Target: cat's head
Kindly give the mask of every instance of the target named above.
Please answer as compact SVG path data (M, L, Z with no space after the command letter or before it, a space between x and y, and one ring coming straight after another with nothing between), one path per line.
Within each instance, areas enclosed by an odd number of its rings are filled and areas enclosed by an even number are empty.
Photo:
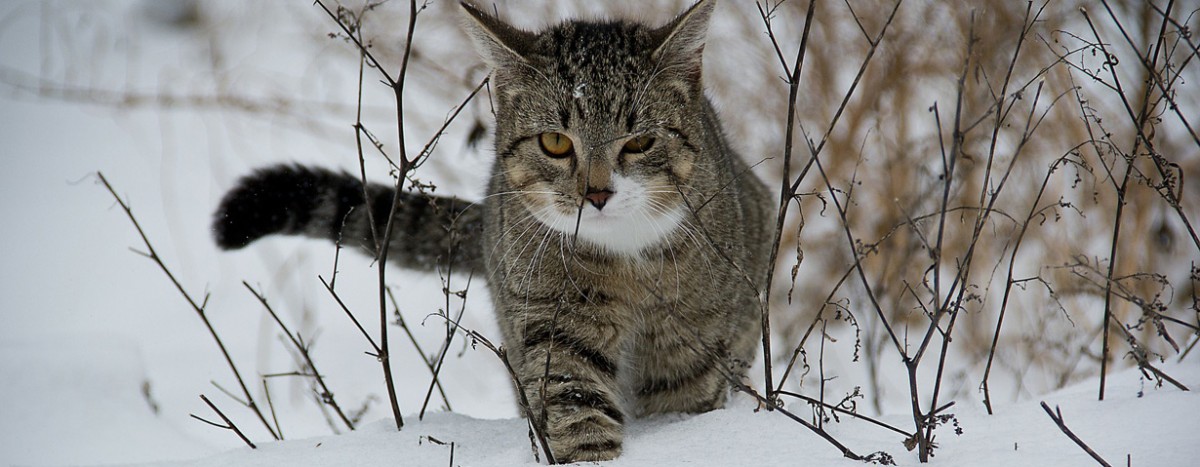
M716 0L702 0L667 24L657 28L632 22L592 22L570 21L537 33L520 30L464 2L466 28L485 62L491 67L497 120L496 134L497 172L515 193L500 195L505 203L519 202L531 215L552 228L615 253L634 255L668 237L689 214L679 191L690 184L701 154L714 151L709 125L701 81L701 57L708 24Z

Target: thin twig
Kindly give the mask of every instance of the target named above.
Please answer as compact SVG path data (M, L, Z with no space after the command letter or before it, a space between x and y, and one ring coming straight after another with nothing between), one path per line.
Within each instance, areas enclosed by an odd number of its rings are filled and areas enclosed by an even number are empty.
M517 391L518 401L528 423L542 449L548 464L557 464L545 434L545 427L538 423L535 415L532 411L526 392L515 370L510 364L505 348L496 346L484 336L475 331L459 327L461 331L475 343L481 344L501 360Z
M771 400L759 394L752 388L746 385L736 378L730 378L735 390L746 393L755 399L762 405L773 411L778 412L803 426L829 443L839 450L845 457L853 460L864 461L868 460L868 458L855 453L823 429L811 423L783 408L777 399ZM877 460L885 465L895 465L887 460Z
M1080 9L1096 40L1097 45L1106 58L1107 67L1111 70L1115 87L1131 118L1136 120L1139 136L1135 137L1134 149L1129 155L1125 155L1126 167L1122 181L1116 188L1117 204L1113 222L1111 247L1105 292L1104 316L1102 323L1102 347L1098 399L1104 401L1109 356L1110 352L1109 337L1113 319L1111 283L1116 267L1122 220L1128 183L1135 169L1134 164L1138 148L1142 142L1148 142L1141 130L1148 115L1148 98L1143 99L1142 111L1139 117L1133 117L1133 113L1115 70L1115 65L1100 36L1085 9ZM1147 93L1151 92L1149 87Z
M277 413L273 404L267 376L263 374L262 380L263 390L267 403L270 414L276 430L279 435L281 441L285 438L278 419L277 417Z
M254 412L266 429L274 439L279 440L280 436L275 431L255 402L232 358L206 314L207 297L199 304L186 292L181 284L160 257L132 212L130 207L115 191L102 172L97 172L97 176L105 187L118 203L136 229L146 248L145 256L155 262L200 318L221 352L228 366L231 370L242 391L244 398L243 404Z
M248 439L226 415L222 412L204 395L200 395L200 398L227 424L223 426L201 418L192 414L192 417L199 420L218 427L231 430L245 443L252 449L257 449L256 445Z
M473 276L468 276L468 280L466 286L460 297L462 300L458 314L453 321L450 319L448 314L450 293L448 287L444 288L444 292L446 297L446 308L447 334L444 341L432 370L432 378L422 405L421 411L419 413L419 419L423 419L426 409L431 398L434 387L440 385L440 372L447 356L452 342L466 309L466 301L465 290L469 289Z
M335 300L343 311L350 319L371 346L373 352L372 356L376 356L381 352L381 348L375 341L345 304L337 293L323 277L317 276L323 285Z
M764 378L767 398L772 400L774 388L773 380L769 300L783 231L786 223L787 213L796 193L796 188L791 184L790 169L793 150L797 100L805 56L808 48L809 35L815 10L816 0L811 0L808 7L802 39L792 69L788 73L789 95L785 142L779 204L774 235L768 262L767 275L761 295L761 335L764 360ZM760 8L760 11L770 33L770 17ZM771 41L779 48L772 33ZM781 61L786 68L786 63L781 56Z
M989 380L997 348L1013 285L1016 283L1013 278L1013 271L1016 265L1016 256L1020 249L1029 225L1038 210L1038 205L1047 188L1051 177L1055 172L1059 164L1067 160L1065 156L1056 160L1049 168L1030 207L1029 212L1016 237L1014 246L1010 254L1005 287L995 328L981 385L983 396L983 402L988 414L993 414L989 384Z
M778 390L777 394L793 397L814 405L818 405L836 412L856 418L905 436L907 438L913 437L914 435L903 430L871 417L830 404L821 401L804 395L788 391Z
M1085 443L1066 426L1061 411L1057 406L1052 411L1046 402L1042 401L1040 404L1043 409L1059 428L1059 429L1102 466L1107 467L1111 467L1111 465Z
M419 355L422 362L429 371L434 381L447 410L452 411L450 403L440 380L437 376L437 371L415 337L403 316L394 295L389 286L388 291L388 297L392 304L397 321L397 325L404 331L410 342Z
M325 404L331 406L344 424L351 430L355 430L355 425L345 414L334 398L333 392L329 389L312 359L307 347L301 342L298 334L293 334L283 322L269 304L263 294L255 290L249 283L242 281L245 287L263 306L279 326L297 351L304 360L306 368L311 370L311 376L320 387L320 400Z

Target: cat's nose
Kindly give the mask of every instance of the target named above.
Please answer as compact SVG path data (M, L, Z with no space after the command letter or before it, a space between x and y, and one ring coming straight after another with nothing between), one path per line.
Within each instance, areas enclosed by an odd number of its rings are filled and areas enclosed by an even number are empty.
M589 188L587 193L584 198L597 209L602 210L614 192L608 189L596 190Z

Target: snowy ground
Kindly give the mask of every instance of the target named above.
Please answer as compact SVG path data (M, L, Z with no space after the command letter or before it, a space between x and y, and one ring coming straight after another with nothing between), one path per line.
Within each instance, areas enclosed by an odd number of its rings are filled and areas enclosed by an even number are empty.
M220 112L202 108L117 107L84 99L38 97L30 90L0 84L0 262L0 465L84 465L150 463L157 465L450 465L450 447L430 441L454 442L454 466L533 464L524 422L517 418L506 376L492 354L453 343L442 376L454 413L447 413L436 395L424 422L415 419L430 380L415 351L393 332L393 356L407 428L396 434L387 416L378 364L363 354L367 346L315 279L332 271L333 250L321 242L281 239L237 253L218 253L208 236L209 215L223 192L248 168L281 161L299 161L354 170L352 133L345 113L311 117L304 108L292 113ZM265 84L245 92L269 97L281 91L319 101L353 102L354 81L323 70L323 62L295 45L311 45L297 9L272 9L275 21L234 28L240 35L207 39L251 42L255 47L218 48L227 55L216 57L189 35L134 18L142 12L137 1L84 4L85 14L59 16L57 3L0 2L0 71L8 81L46 75L79 87L201 93L216 79ZM1068 425L1113 465L1174 466L1195 465L1200 456L1200 396L1153 386L1128 369L1110 378L1107 401L1095 401L1096 381L998 408L996 416L985 415L977 402L955 407L962 436L941 429L933 465L1094 465L1037 406L1038 399L1061 407ZM799 425L778 414L757 412L746 398L736 396L728 409L707 414L636 421L630 426L624 455L614 465L857 465ZM274 324L242 286L243 279L263 291L292 327L314 342L317 362L339 400L348 407L369 406L361 430L333 437L302 380L278 378L268 381L287 441L271 444L259 424L212 383L231 389L236 384L200 321L153 263L128 249L144 249L131 225L93 174L102 170L132 207L156 248L190 294L199 299L210 293L209 315L249 384L260 389L259 375L290 371L295 368ZM425 318L445 306L437 276L391 271L406 316L427 354L436 351L445 335L441 320ZM442 146L447 149L425 174L448 192L476 198L483 171L462 173L444 168L486 166L487 155L459 148L469 127L452 125ZM845 418L829 430L858 454L886 450L903 466L917 463L896 434ZM338 273L338 291L364 322L373 319L374 268L366 259L346 253ZM189 413L216 419L198 395L210 396L261 448L252 452L230 433L190 419ZM465 326L496 337L485 288L474 286L466 302ZM1194 359L1163 369L1191 388L1200 387L1200 367ZM449 109L439 102L413 133L426 134ZM881 418L903 429L912 424L900 407ZM215 78L194 67L220 61L228 71ZM306 72L292 81L298 63Z
M404 465L534 466L523 419L481 421L454 414L439 414L408 426L400 434L386 421L367 426L361 433L272 444L255 451L244 448L192 462L164 465L393 465L402 458ZM635 422L630 426L623 456L607 466L725 465L769 466L800 465L863 465L842 457L839 451L782 415L757 411L748 397L739 397L726 409L700 415L666 417ZM1060 408L1067 426L1112 465L1165 466L1192 466L1200 456L1196 435L1200 430L1200 394L1170 389L1154 390L1134 371L1125 371L1110 381L1106 402L1095 401L1095 381L1043 396L1048 405ZM997 414L991 417L978 408L961 408L957 415L963 435L942 434L941 448L931 465L976 467L1030 465L1067 467L1095 465L1095 461L1060 431L1037 402L998 407ZM902 448L900 436L864 423L847 421L830 430L835 437L862 455L881 449L893 455L899 465L916 465L916 458ZM1172 368L1188 387L1200 386L1200 368ZM444 443L455 442L453 465L450 461L449 447L430 443L430 437ZM904 416L882 417L894 426L907 426Z
M450 413L435 413L418 422L411 414L403 431L397 433L391 420L376 420L349 434L258 444L258 449L239 447L216 454L179 430L177 417L156 415L139 391L146 374L136 348L115 342L75 343L47 351L43 345L5 343L0 354L0 369L6 376L0 395L6 402L0 451L6 464L38 464L159 461L148 465L178 466L195 465L250 466L299 465L431 465L496 466L535 465L523 419L484 420ZM632 422L623 456L609 466L714 465L862 465L842 457L837 450L780 413L757 412L748 397L737 396L727 409L694 416L672 416ZM1096 401L1094 380L1039 398L1061 410L1070 429L1113 465L1166 466L1193 466L1200 453L1195 433L1200 432L1200 394L1152 386L1135 371L1125 371L1110 378L1106 401ZM980 407L956 408L960 437L943 430L933 466L1093 466L1095 462L1063 434L1035 401L997 407L997 415L988 416ZM881 449L893 455L899 465L916 465L916 458L903 448L901 436L868 424L844 418L843 423L830 425L832 435L862 455ZM1167 366L1166 370L1190 387L1200 387L1200 366ZM909 424L903 415L881 417L886 422L903 428ZM197 458L190 461L160 462L169 459Z

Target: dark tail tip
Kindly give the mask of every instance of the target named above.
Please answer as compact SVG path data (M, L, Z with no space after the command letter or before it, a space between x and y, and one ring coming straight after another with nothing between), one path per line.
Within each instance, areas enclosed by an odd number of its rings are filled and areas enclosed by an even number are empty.
M318 202L320 187L324 179L333 175L324 171L293 165L280 165L260 169L240 180L237 186L226 194L214 216L213 229L215 240L219 247L226 250L239 249L262 237L277 233L291 233L305 226Z

